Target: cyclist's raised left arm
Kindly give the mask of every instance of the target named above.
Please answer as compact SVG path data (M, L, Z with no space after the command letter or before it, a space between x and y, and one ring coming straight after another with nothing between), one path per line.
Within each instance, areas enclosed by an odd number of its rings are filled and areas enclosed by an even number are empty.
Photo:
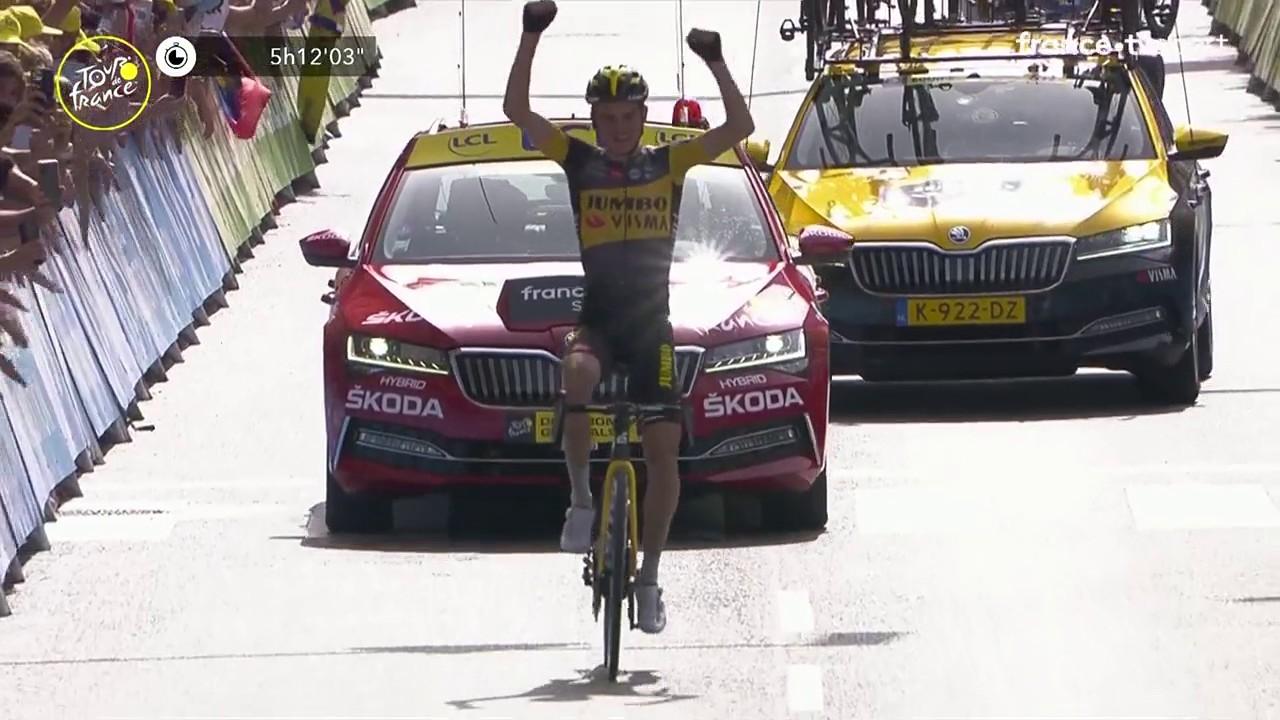
M719 33L694 28L688 35L687 41L691 49L706 62L717 82L725 109L725 121L720 125L712 128L693 141L700 146L701 154L711 161L747 138L755 129L754 121L746 102L731 75L723 58Z

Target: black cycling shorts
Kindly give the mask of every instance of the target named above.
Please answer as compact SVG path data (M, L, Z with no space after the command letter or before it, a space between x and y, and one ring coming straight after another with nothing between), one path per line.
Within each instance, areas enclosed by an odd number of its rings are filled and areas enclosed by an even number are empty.
M602 379L606 379L615 368L623 365L627 371L628 401L644 404L679 404L682 395L680 377L676 367L672 326L666 320L626 326L613 332L594 324L581 324L565 338L563 356L578 352L585 352L594 356L601 365ZM642 424L664 419L673 422L681 422L681 412L674 408L660 413L644 412L639 418Z

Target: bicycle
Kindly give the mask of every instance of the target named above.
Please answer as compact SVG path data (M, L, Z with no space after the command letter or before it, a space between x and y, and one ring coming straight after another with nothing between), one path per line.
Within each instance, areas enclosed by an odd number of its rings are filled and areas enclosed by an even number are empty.
M684 411L683 404L642 404L620 399L605 403L567 404L562 390L559 394L553 434L555 444L559 445L563 436L563 417L566 412L605 413L612 419L609 461L596 510L597 526L593 547L584 558L583 581L593 592L593 619L599 622L601 605L605 602L604 655L610 681L616 683L620 656L622 601L626 599L629 630L638 628L635 613L635 580L638 569L639 527L637 516L639 505L635 466L631 457L632 419L646 412ZM615 371L616 375L626 376L622 371Z

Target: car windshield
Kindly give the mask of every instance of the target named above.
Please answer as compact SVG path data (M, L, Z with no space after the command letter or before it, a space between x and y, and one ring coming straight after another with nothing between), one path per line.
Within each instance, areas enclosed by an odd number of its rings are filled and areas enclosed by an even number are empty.
M429 262L495 262L574 261L580 258L577 232L573 216L567 179L559 164L541 160L452 166L410 171L404 179L374 253L374 262L389 264L415 264ZM701 164L687 173L678 218L674 263L712 259L753 262L776 260L778 255L763 214L742 168Z
M936 79L906 83L896 76L868 84L864 78L834 75L824 80L807 112L786 167L790 170L908 166L949 163L989 163L1155 159L1155 151L1135 94L1126 75L1117 71L1105 79L1017 77Z

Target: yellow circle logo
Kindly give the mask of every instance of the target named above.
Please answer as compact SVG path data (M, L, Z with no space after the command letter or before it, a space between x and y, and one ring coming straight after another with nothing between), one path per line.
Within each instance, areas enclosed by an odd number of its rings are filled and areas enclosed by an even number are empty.
M98 35L80 41L64 55L55 74L62 78L70 55L80 50L88 50L95 45L102 49L97 55L111 59L78 68L70 79L69 97L64 95L62 83L55 83L55 93L58 104L76 124L89 130L114 131L128 126L144 112L149 102L153 87L151 71L145 57L134 45L119 37L108 35ZM126 120L114 125L96 125L86 120L84 116L109 110L113 104L135 102L141 95L141 104ZM123 52L109 53L111 47L119 47Z

